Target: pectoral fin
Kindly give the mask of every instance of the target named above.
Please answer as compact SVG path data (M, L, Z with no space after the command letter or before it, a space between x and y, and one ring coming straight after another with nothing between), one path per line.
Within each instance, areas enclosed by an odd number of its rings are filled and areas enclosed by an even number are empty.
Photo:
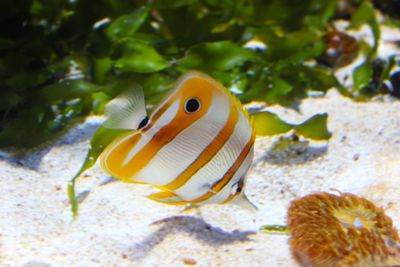
M127 90L109 102L106 106L105 110L105 114L107 118L103 125L108 128L115 129L136 130L146 125L148 121L147 113L146 113L144 97L142 88L138 85L136 83L133 87Z
M161 192L154 193L152 194L147 196L147 198L156 202L157 202L169 205L184 205L191 204L186 201L182 199L178 196L172 192L163 191Z

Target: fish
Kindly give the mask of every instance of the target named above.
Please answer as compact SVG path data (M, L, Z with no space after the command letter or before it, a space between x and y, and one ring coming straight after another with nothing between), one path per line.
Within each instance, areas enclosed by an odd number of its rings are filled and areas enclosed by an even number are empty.
M152 113L151 117L147 115L143 91L138 85L110 101L105 108L106 119L103 126L112 129L128 130L110 143L100 155L100 165L109 175L124 182L146 184L154 188L158 191L146 197L152 200L167 205L189 205L198 206L206 204L235 204L247 209L256 210L257 208L245 195L246 175L253 161L256 135L252 120L247 111L236 97L221 84L206 74L196 71L190 71L179 78L171 92Z

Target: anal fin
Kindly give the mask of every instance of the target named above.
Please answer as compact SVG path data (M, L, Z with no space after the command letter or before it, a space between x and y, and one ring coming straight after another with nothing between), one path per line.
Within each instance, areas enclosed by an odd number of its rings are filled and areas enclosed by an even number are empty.
M191 204L189 203L178 196L172 192L166 191L162 191L160 192L154 193L147 196L146 195L147 198L156 202L163 203L161 204L173 205L177 206Z

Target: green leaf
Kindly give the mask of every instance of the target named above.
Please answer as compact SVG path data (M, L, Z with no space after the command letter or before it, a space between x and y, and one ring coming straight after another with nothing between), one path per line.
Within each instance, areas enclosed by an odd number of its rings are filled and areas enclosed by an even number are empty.
M271 112L267 111L263 111L258 113L252 114L252 117L254 121L254 125L255 129L257 135L264 136L269 136L286 133L292 129L293 129L293 125L285 122L282 120L275 114Z
M286 225L264 225L263 227L262 225L260 229L262 233L269 234L287 235L291 234L289 232L288 226Z
M193 4L197 0L155 0L154 2L154 6L158 8L176 8L187 5Z
M49 129L45 126L47 126L48 121L52 119L48 111L43 108L39 106L35 106L31 108L26 110L22 110L18 112L16 117L9 119L5 125L3 125L4 128L0 132L0 146L2 147L11 145L16 146L32 147L37 144L49 138Z
M141 81L141 85L142 85L145 91L146 102L149 104L153 104L159 102L161 99L169 89L171 89L174 84L175 84L176 80L169 76L159 72L160 73L154 73L153 75L146 77Z
M353 79L354 87L359 90L368 85L372 77L373 71L372 63L368 60L366 60L361 64L354 69L353 74Z
M301 26L301 21L305 16L305 14L310 14L310 5L312 1L308 0L271 0L267 1L253 1L254 11L254 16L257 21L265 21L276 24L281 25L292 28L299 27Z
M40 94L43 99L50 102L55 100L64 99L69 99L82 97L87 96L102 89L101 87L89 82L82 80L64 80L64 81L47 86L42 88Z
M71 210L75 219L78 214L78 202L77 197L75 193L75 185L76 181L82 173L93 166L102 152L106 147L110 143L118 136L127 131L110 129L100 126L95 133L91 139L90 148L83 164L75 176L71 180L68 185L68 194L71 206Z
M247 61L254 60L257 58L254 52L248 49L243 48L232 42L228 41L221 41L219 42L207 43L203 43L195 46L189 50L186 56L182 60L178 62L178 65L187 69L216 70L230 70L235 67L241 65Z
M374 9L372 5L373 4L368 1L363 1L363 2L354 13L351 18L350 27L353 28L358 28L364 24L369 22L375 20L375 18Z
M294 32L283 34L282 33L269 30L266 31L259 36L264 42L268 47L267 51L267 55L268 59L272 61L285 60L297 62L312 58L321 54L324 50L325 46L321 38L322 34L321 32L313 28L307 28L309 29L304 29Z
M93 101L92 104L92 113L97 114L103 114L104 112L105 107L110 98L108 95L103 92L97 92L99 93L94 93L92 96Z
M276 76L275 75L272 79L271 83L266 90L265 99L268 103L275 103L279 102L281 98L282 98L290 92L293 88L293 86L286 81Z
M377 21L373 5L370 1L363 1L362 3L355 12L352 17L351 20L349 28L357 29L364 24L368 24L371 28L374 38L374 44L369 56L374 56L376 53L378 48L380 36L381 35L379 23Z
M126 40L125 45L123 56L115 62L115 67L125 71L137 72L138 73L151 73L159 71L169 66L169 62L165 59L151 46L144 42L137 40Z
M326 69L321 68L317 67L306 67L306 66L301 68L302 71L309 81L308 84L311 89L324 92L329 89L333 87L339 86L339 83L335 76L329 71Z
M331 136L327 128L327 113L317 114L312 117L304 122L300 124L291 124L283 121L276 115L270 112L266 111L262 111L251 115L253 117L255 130L257 135L268 136L286 133L294 129L296 133L306 138L317 140L328 140Z
M329 0L327 1L323 1L325 2L325 6L320 15L321 22L325 25L329 22L330 19L334 16L337 9L338 4L337 0ZM320 4L319 2L318 4Z
M327 126L327 119L328 115L325 113L321 113L323 114L317 114L312 117L301 124L295 126L295 132L298 134L303 136L303 137L315 140L326 140L330 138L332 134L328 131Z
M147 19L150 10L149 5L145 5L140 7L129 14L123 15L119 17L113 22L109 26L106 31L108 36L113 40L117 41L127 37L131 37Z
M93 73L94 79L96 82L101 84L104 83L107 77L107 75L111 69L112 65L112 61L109 57L106 57L102 58L98 58L94 59Z

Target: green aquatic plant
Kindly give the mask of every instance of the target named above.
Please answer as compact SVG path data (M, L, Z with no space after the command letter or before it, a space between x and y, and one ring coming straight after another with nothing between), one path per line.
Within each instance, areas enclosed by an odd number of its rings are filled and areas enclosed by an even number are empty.
M285 235L289 235L289 231L288 226L284 225L265 225L260 228L260 230L261 232L267 234Z
M92 167L96 162L99 156L106 146L111 142L118 136L124 132L121 130L116 130L110 129L100 126L92 137L89 150L81 167L74 177L71 180L68 185L68 196L70 201L72 213L76 217L78 210L78 200L75 191L75 183L77 178L86 170Z
M208 73L238 95L242 102L263 101L269 104L290 105L308 95L309 90L323 92L332 87L337 87L343 94L352 95L335 79L331 68L315 60L329 48L323 38L330 29L333 22L341 13L337 0L278 1L244 0L235 1L191 0L152 1L98 0L95 4L87 0L70 1L66 0L5 0L0 3L1 22L0 41L0 146L33 146L50 139L67 126L89 114L102 114L106 102L120 92L127 83L136 82L143 86L148 104L157 103L179 75L191 69L197 69ZM371 69L378 43L376 40L365 62L355 70L355 89L368 95L372 88L384 88L384 81L390 73L390 60L378 81L371 79L373 73ZM349 16L352 29L367 24L373 29L375 40L379 38L379 25L376 19L374 6L368 0L345 1L352 8ZM382 10L389 10L386 5L378 4ZM373 94L385 92L385 90L374 90ZM394 16L391 21L396 25Z

